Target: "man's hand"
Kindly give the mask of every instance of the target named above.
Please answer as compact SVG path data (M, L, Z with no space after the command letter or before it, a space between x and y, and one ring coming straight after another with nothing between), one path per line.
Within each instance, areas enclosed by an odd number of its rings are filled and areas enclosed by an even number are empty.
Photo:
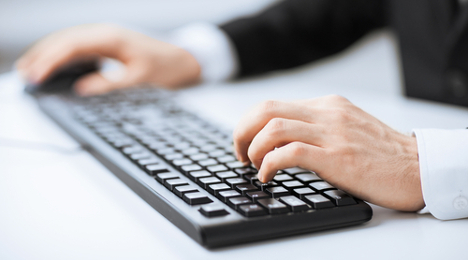
M252 162L259 170L259 178L263 183L271 180L278 170L297 166L314 171L322 178L334 186L362 199L384 207L407 211L416 211L424 207L420 179L416 138L397 132L340 96L328 96L321 98L292 102L267 101L259 105L243 118L234 132L234 145L239 161Z
M196 82L200 76L200 66L193 56L181 48L117 26L108 24L93 24L73 27L52 34L39 41L18 60L17 65L18 70L30 81L39 85L57 69L77 59L93 57L106 57L116 59L123 63L126 67L126 73L120 81L110 81L98 73L88 75L79 80L75 85L75 89L79 94L86 95L100 94L116 89L143 83L154 84L169 88L174 88Z

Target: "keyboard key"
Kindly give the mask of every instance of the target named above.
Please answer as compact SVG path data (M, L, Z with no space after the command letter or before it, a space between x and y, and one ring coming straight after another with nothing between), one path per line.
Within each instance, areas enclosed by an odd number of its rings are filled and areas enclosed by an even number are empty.
M265 191L266 188L271 187L278 186L278 184L276 182L272 181L266 182L268 183L262 183L261 181L257 181L253 184L256 186L260 189L260 190Z
M328 208L336 206L330 201L330 200L322 195L318 194L313 194L315 195L306 195L304 199L304 200L310 204L316 209Z
M322 193L332 200L335 204L335 205L340 206L350 205L357 204L357 202L351 196L347 194L343 191L339 190L329 190Z
M191 159L195 161L197 161L204 160L209 158L207 154L202 153L198 153L198 154L191 155L190 158Z
M303 198L307 195L315 194L316 192L310 188L306 188L308 187L304 188L301 188L295 189L294 188L293 193L301 199L305 199Z
M224 216L230 213L225 209L223 205L219 204L213 204L215 203L212 204L204 205L200 207L199 212L201 212L204 216L209 217L215 217Z
M212 200L202 193L200 192L192 192L188 193L184 193L183 196L183 200L190 205L196 205L203 204L207 204L212 202Z
M334 187L328 183L326 182L321 181L319 182L313 182L309 184L310 187L317 191L320 191L328 189L334 189Z
M270 195L270 196L274 198L278 198L282 196L290 195L289 191L283 187L277 186L275 187L270 187L265 189L265 192Z
M194 171L202 170L202 167L198 165L194 164L190 164L192 165L185 165L181 167L181 170L186 173Z
M229 178L235 178L239 176L235 173L231 171L227 171L225 172L220 172L216 173L216 176L222 180L223 181L224 181Z
M233 141L228 141L227 144L223 145L223 148L222 149L229 153L234 153L234 148L232 142Z
M279 200L287 206L291 211L296 212L305 211L310 209L310 206L308 205L303 201L294 196L284 196L279 199Z
M141 167L143 168L148 165L155 164L157 164L162 161L161 160L157 158L153 157L152 158L142 159L138 160L137 164Z
M191 155L198 154L200 152L198 148L192 147L193 148L189 148L181 151L183 154L187 155Z
M246 197L234 197L236 198L232 198L228 199L228 205L237 210L239 209L239 206L247 204L251 204L252 202L251 200Z
M187 158L183 159L174 160L172 163L176 166L178 166L189 165L193 163L193 161Z
M198 180L198 184L205 189L207 189L210 184L220 183L221 182L218 178L214 177L207 177L205 178L199 178Z
M190 143L186 142L180 142L182 143L178 143L174 145L174 148L178 150L183 150L187 149L191 147Z
M258 182L258 178L257 174L248 174L243 176L247 181L248 182L252 184L254 184L257 180Z
M234 161L236 162L227 163L226 166L232 169L241 168L245 167L247 165L243 165L245 164L239 161Z
M310 173L307 173L303 174L299 174L294 176L301 181L306 183L314 181L321 181L320 176L319 178L316 174Z
M161 183L165 183L163 182L168 179L172 179L179 178L181 174L173 172L169 172L167 173L160 173L156 175L156 180Z
M243 184L247 183L247 181L241 178L228 178L230 179L226 179L225 182L226 183L232 187L234 189L236 185Z
M282 185L283 186L287 189L290 190L298 188L304 187L304 184L298 181L286 181L288 182L283 182Z
M266 215L267 213L264 209L264 208L256 204L249 204L245 205L240 205L238 211L243 215L247 217L251 217L260 216Z
M215 166L211 166L207 167L207 170L213 173L219 172L226 171L229 169L225 167L227 166L221 165L213 165Z
M240 184L235 186L235 189L241 193L245 196L247 192L254 191L258 191L258 188L255 186L251 184Z
M215 184L209 185L207 189L211 194L218 195L218 192L221 191L231 189L231 187L224 183L218 183L220 184Z
M176 186L173 190L173 191L177 196L182 197L184 193L193 192L198 192L198 190L195 186L189 185L186 185L182 186Z
M255 191L251 192L247 192L246 195L249 198L253 201L256 202L258 199L269 198L269 195L262 191Z
M134 145L135 142L132 140L128 138L129 139L121 139L110 142L115 148L121 149Z
M250 167L243 167L245 168L240 168L233 170L237 173L243 176L248 174L252 174L256 175L257 171L258 172L257 170Z
M286 174L278 174L280 175L276 175L273 180L276 182L280 182L289 181L293 180L293 179L290 175Z
M200 147L204 145L210 144L209 140L208 140L205 138L201 138L201 136L197 135L189 135L191 136L187 136L187 140L188 139L191 141L192 145L197 146L195 147Z
M271 198L266 198L268 199L259 199L257 202L262 206L268 210L269 214L278 214L285 213L289 212L288 207L284 204L275 199Z
M218 194L218 198L224 202L226 203L227 202L229 198L238 197L242 195L238 192L234 190L226 190L224 191L220 191Z
M161 150L165 149L170 148L167 144L166 142L154 142L152 143L148 143L147 145L150 149L158 151L159 150Z
M221 150L214 150L210 152L209 151L209 156L212 157L220 157L226 155L225 151Z
M184 157L183 154L179 153L174 153L172 154L168 154L164 155L164 158L169 161L181 159Z
M131 146L129 147L125 147L122 151L124 154L129 155L134 153L138 153L144 150L143 149L141 146Z
M311 171L309 171L298 167L294 167L292 168L284 169L283 171L286 173L293 175L295 174L302 173L307 173Z
M161 149L157 149L156 152L157 153L161 155L172 154L176 153L176 151L172 148L163 148Z
M159 173L169 172L169 171L166 166L159 164L151 164L153 165L148 165L145 167L145 171L150 175L153 176Z
M184 141L182 137L178 136L165 136L166 141L170 144L174 145L174 146L179 143L182 143Z
M218 163L219 162L214 159L206 159L208 160L204 160L198 161L198 164L202 166L210 166L218 164Z
M208 145L204 145L200 147L200 150L204 152L208 152L212 151L216 149L216 145L210 144L206 144Z
M226 156L218 157L217 160L221 163L225 163L229 162L236 161L236 158L234 156L228 155L224 155Z
M137 161L143 159L147 159L153 156L155 156L151 154L145 151L145 152L134 153L129 155L130 159L133 159L131 160Z
M196 171L190 172L188 176L189 176L189 178L195 181L198 181L199 178L209 177L213 175L207 171L203 170L201 171Z
M164 182L165 187L172 191L177 186L181 186L189 184L185 180L178 178L175 179L166 179Z

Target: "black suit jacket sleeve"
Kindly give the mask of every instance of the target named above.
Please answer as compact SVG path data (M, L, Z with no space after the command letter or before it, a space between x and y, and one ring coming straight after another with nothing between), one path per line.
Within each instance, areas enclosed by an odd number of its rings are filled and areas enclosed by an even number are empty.
M349 46L365 34L372 30L386 25L387 18L384 0L286 0L269 8L263 12L253 17L236 20L221 26L221 29L225 31L232 41L238 54L240 69L238 75L239 77L252 75L274 70L290 68L310 62L338 52Z

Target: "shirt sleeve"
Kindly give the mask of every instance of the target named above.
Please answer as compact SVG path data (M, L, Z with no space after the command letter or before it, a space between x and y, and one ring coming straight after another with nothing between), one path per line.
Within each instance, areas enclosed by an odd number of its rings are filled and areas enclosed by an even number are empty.
M236 77L246 77L273 71L287 69L303 65L335 54L347 48L373 30L381 28L389 24L391 11L386 0L287 0L285 1L275 1L269 7L257 14L230 21L220 27L232 40L239 58L239 71Z
M233 78L236 74L238 70L238 64L236 52L234 47L227 35L215 25L207 23L195 23L179 28L172 32L169 38L169 42L186 50L192 54L201 66L201 70L202 80L206 82L217 82L227 80Z
M452 130L430 129L414 129L414 133L417 139L418 147L421 180L423 196L426 206L420 213L424 213L428 212L438 219L445 220L464 218L468 217L468 130Z

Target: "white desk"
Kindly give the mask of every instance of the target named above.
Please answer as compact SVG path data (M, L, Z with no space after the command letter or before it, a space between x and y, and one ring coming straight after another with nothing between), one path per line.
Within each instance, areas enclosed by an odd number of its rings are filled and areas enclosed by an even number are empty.
M85 151L77 150L77 144L36 108L33 101L21 92L20 85L12 74L4 74L0 79L0 259L246 259L354 259L467 259L468 220L440 221L431 216L398 212L374 206L374 217L369 223L359 226L219 249L211 251L201 247L149 206ZM249 107L265 99L278 99L287 100L314 97L335 93L340 94L397 129L404 131L422 127L461 128L468 126L468 109L408 99L400 95L397 65L392 42L387 36L379 34L340 58L291 72L238 82L188 89L180 93L180 99L187 107L205 114L214 121L232 128ZM36 146L30 142L51 144L65 148L67 152L51 146L47 148ZM27 144L12 140L28 140Z

